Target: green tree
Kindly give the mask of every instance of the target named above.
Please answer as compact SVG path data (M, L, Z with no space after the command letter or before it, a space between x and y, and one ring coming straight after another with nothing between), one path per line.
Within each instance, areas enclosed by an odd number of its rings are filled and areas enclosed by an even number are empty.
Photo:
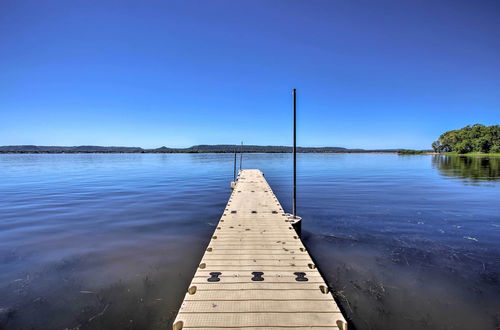
M499 152L493 150L499 150L500 146L500 126L496 125L490 126L479 124L470 125L457 130L448 131L440 135L439 140L432 142L432 148L437 152L451 152L464 153L475 152L482 153Z
M473 151L472 144L468 141L461 141L459 142L453 146L452 151L462 154L471 152Z
M474 152L478 152L487 153L489 152L492 145L492 142L490 137L486 136L481 136L483 137L476 138L472 140L472 149Z

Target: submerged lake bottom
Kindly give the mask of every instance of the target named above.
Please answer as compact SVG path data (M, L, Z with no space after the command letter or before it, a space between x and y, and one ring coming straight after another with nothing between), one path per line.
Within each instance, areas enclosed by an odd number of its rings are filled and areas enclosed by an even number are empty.
M224 154L28 154L0 156L0 329L169 329L230 194L229 184L233 177L233 156ZM392 154L298 154L298 214L303 218L302 239L331 288L337 301L355 329L500 329L500 158L433 155L403 156ZM285 210L291 210L292 162L290 154L244 154L242 167L261 169Z

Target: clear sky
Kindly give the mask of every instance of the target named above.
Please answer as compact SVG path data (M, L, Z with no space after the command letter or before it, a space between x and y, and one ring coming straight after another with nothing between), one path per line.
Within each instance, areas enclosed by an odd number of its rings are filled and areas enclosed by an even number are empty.
M269 145L291 145L291 89L298 88L298 143L303 146L337 146L363 148L427 148L442 132L475 123L500 124L500 0L443 1L283 0L138 1L74 0L48 1L0 0L0 145L23 144L52 145L111 145L148 147L238 143Z

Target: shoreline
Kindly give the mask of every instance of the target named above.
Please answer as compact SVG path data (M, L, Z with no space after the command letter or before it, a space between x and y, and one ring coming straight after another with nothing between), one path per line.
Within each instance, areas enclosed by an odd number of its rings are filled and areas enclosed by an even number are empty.
M454 156L500 156L500 153L471 153L461 154L457 153L449 152L448 153L444 153L445 155Z
M211 151L189 152L124 152L107 152L101 151L87 152L83 151L73 152L47 152L43 151L39 152L29 151L18 151L16 152L12 151L6 152L0 151L0 155L3 154L233 154L233 151L223 152ZM317 151L305 152L301 152L297 151L298 154L398 154L398 151L375 151L351 152L347 151L341 152L325 152ZM249 151L239 152L237 153L250 154L290 154L293 152L283 152L261 151Z
M30 154L34 155L39 154L233 154L233 151L164 151L166 152L158 151L142 151L140 152L112 151L54 151L0 151L0 155L5 154ZM298 154L394 154L402 156L436 155L451 156L483 157L500 157L500 153L472 153L462 154L450 152L446 153L430 152L402 153L399 151L370 151L343 151L339 152L321 151L297 151ZM237 153L252 154L291 154L291 152L285 151L282 152L278 151L245 151Z

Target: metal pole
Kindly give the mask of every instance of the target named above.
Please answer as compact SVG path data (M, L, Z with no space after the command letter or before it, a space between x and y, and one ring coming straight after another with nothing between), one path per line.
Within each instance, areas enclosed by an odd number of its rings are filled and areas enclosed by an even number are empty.
M241 142L240 155L240 172L242 169L242 155L243 151L242 153L243 142Z
M234 172L233 176L234 178L233 180L235 183L236 179L236 170L237 152L235 147L234 152Z
M293 92L293 216L295 219L296 215L296 90L294 87Z

